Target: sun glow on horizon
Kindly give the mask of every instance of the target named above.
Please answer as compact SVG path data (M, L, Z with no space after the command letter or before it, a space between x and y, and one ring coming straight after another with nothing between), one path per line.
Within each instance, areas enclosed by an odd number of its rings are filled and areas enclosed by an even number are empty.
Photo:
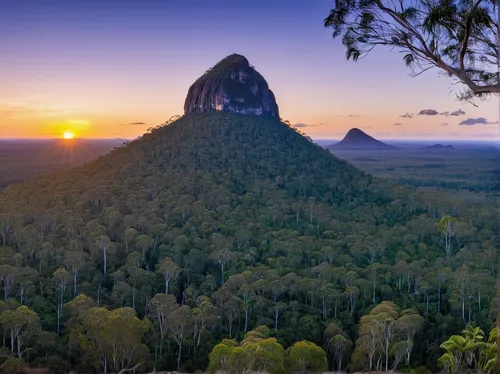
M65 131L63 134L63 139L74 139L75 136L73 132L69 131Z

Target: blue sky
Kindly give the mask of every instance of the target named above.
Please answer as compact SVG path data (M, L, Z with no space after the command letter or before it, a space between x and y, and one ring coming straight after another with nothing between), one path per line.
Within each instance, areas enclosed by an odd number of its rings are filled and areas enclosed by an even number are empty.
M197 0L87 1L7 0L0 3L0 34L8 36L0 39L2 82L0 86L0 137L53 137L68 129L84 137L133 137L176 114L181 114L186 93L191 83L206 70L229 53L244 54L266 79L276 95L282 117L293 123L306 124L300 129L315 138L339 138L351 127L358 127L375 136L398 139L491 139L498 135L498 126L492 123L498 118L497 99L478 103L478 108L456 101L451 80L439 78L436 70L411 79L399 52L381 48L357 63L347 61L341 41L332 39L330 30L323 27L323 21L333 4L331 0L205 1ZM437 115L417 115L421 110L436 110ZM464 111L459 116L446 116L438 113ZM470 121L470 125L458 125L470 119L484 118L486 121ZM399 117L406 113L414 113L413 118Z

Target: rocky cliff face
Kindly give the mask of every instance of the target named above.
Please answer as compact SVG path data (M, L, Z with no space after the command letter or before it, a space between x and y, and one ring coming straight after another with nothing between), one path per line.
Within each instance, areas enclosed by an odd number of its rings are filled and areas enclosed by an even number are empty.
M232 54L221 61L194 82L189 89L185 102L184 109L185 114L192 113L209 113L218 111L265 116L279 117L279 110L273 93L269 88L265 79L252 67L244 56Z

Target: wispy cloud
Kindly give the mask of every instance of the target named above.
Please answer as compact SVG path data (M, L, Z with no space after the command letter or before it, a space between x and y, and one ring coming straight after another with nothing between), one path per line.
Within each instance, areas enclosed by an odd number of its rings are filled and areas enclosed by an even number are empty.
M317 124L309 124L301 123L298 123L291 125L297 128L301 128L310 127L318 126L319 125ZM322 123L319 124L320 125L322 125Z
M418 114L419 115L436 115L439 113L436 110L432 109L423 109L425 110L421 110Z
M406 114L400 115L400 117L405 118L413 118L413 114L408 113L404 113Z
M498 121L489 122L486 118L482 117L478 117L480 118L469 118L460 122L459 125L466 125L470 126L475 125L489 125L498 124Z
M403 124L399 122L395 123L394 122L394 126L402 126Z
M466 112L460 109L456 111L450 113L450 115L455 116L465 115L466 113Z
M31 116L46 117L50 117L73 114L82 108L72 105L44 105L44 104L19 101L5 101L0 103L0 115L11 118L16 117Z
M129 125L146 125L146 123L144 122L133 122L129 123Z
M448 126L448 123L441 123L441 126Z
M451 112L446 111L441 113L440 114L440 115L449 116L459 116L467 114L462 109L458 109L458 110Z
M358 114L338 114L338 116L349 117L362 117L362 115Z

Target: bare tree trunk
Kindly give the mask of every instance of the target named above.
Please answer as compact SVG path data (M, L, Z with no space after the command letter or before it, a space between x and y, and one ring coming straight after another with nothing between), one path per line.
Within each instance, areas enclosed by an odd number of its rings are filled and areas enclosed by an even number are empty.
M75 268L73 271L73 298L77 297L76 296L77 290L77 273Z
M248 310L249 308L248 303L245 307L245 320L244 331L246 334L248 327Z
M182 344L183 343L179 344L179 349L177 361L177 371L179 371L181 358L182 350Z

